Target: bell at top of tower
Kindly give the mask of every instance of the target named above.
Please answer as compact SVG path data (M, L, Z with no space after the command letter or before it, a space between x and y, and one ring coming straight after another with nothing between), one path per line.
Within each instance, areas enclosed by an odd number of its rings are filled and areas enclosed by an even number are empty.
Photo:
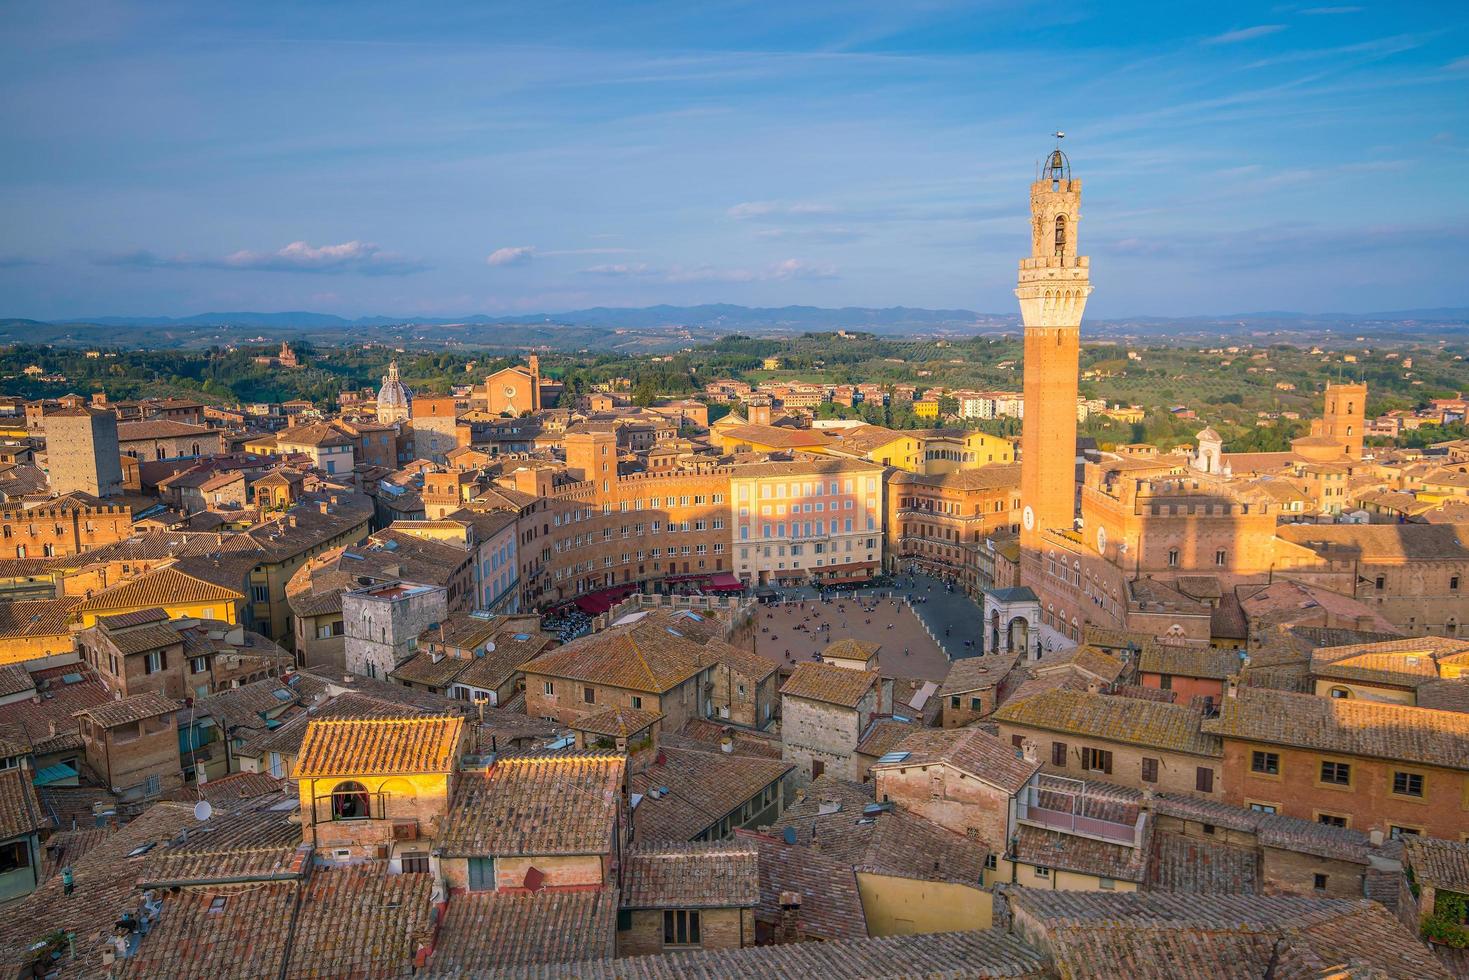
M1071 171L1069 160L1065 154L1058 147L1049 153L1042 168L1041 179L1056 182L1070 181Z

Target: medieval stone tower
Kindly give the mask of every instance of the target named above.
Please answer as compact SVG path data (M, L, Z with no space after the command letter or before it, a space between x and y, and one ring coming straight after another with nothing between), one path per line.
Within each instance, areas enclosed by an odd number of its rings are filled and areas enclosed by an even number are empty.
M1323 416L1315 433L1335 440L1343 454L1354 459L1360 459L1363 451L1367 386L1363 383L1339 383L1326 385Z
M1073 529L1075 510L1076 407L1078 391L1080 324L1090 287L1087 257L1076 254L1081 181L1072 179L1068 157L1058 148L1048 154L1038 179L1031 185L1032 255L1020 261L1017 290L1024 326L1024 404L1021 489L1023 547L1036 548L1042 531Z

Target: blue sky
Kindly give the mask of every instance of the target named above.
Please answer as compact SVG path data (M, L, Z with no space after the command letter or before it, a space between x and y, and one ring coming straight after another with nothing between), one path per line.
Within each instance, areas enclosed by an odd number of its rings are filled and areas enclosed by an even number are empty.
M0 4L0 314L39 317L288 309L432 316L668 303L907 305L1013 312L1015 262L1027 248L1027 184L1058 126L1085 190L1080 239L1093 264L1092 316L1219 313L1259 310L1364 311L1469 304L1469 3L954 3L933 0L821 2L351 3L45 2Z

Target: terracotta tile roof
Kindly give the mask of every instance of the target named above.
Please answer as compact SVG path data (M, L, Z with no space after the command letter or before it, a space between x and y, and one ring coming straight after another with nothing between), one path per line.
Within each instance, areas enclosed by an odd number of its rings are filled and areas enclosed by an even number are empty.
M989 847L944 829L910 812L893 808L872 816L864 814L864 808L874 802L873 784L859 784L823 775L808 786L805 798L789 806L772 828L771 834L782 834L787 827L795 828L798 843L815 848L859 872L979 886Z
M324 776L374 775L412 773L448 773L454 769L464 730L464 718L455 716L429 716L374 719L313 719L309 722L292 775L295 779Z
M798 697L855 709L880 680L878 673L814 662L804 662L797 665L791 676L780 689L781 696Z
M1391 640L1383 642L1319 648L1312 653L1312 671L1317 677L1347 680L1359 680L1412 688L1440 677L1440 661L1451 661L1469 651L1469 643L1444 637L1426 636Z
M65 597L60 599L37 600L18 600L0 603L0 640L42 636L65 636L69 631L72 611L82 600L78 597Z
M155 607L113 615L100 615L96 618L98 624L106 627L110 630L120 630L151 623L166 623L170 617L164 609Z
M908 753L907 759L892 763L879 763L873 767L874 772L940 763L947 765L999 788L1012 796L1021 789L1042 766L1038 761L1028 761L1018 755L1013 747L995 736L976 728L921 729L911 733L895 747L894 751Z
M983 980L988 977L1039 980L1052 976L1041 953L1017 937L998 930L816 942L802 942L737 949L692 951L569 964L564 967L524 967L502 971L503 977L538 980L678 980L695 977L728 980L767 980L774 977L847 977L865 980L912 980Z
M939 697L958 695L999 686L1018 660L1018 654L1006 654L965 658L953 661L945 678L937 693Z
M167 886L206 882L223 884L260 879L299 879L304 872L296 862L296 852L302 841L301 825L293 821L294 809L274 810L265 805L272 800L262 798L250 801L237 801L238 813L223 809L207 822L186 828L171 841L150 851L137 880L146 886Z
M120 655L125 656L180 645L184 642L178 631L164 622L136 627L120 631L115 631L104 628L98 631L98 636L105 636L106 640Z
M1005 463L991 463L974 468L958 470L945 474L924 475L902 472L894 473L889 485L898 486L914 484L960 490L994 490L1018 488L1021 468L1019 464Z
M536 657L521 667L528 675L535 674L658 694L671 690L704 670L697 661L699 644L659 630L638 630L634 624L610 629L574 640L569 644Z
M494 636L495 650L490 650L468 662L466 669L456 679L456 683L485 690L494 690L508 683L520 670L521 665L539 655L554 640L539 633L526 634L518 631L502 631ZM519 640L518 636L528 636L527 640Z
M814 848L802 844L788 845L779 836L736 829L734 840L757 847L760 894L756 915L761 922L778 925L781 920L781 893L796 891L803 899L797 920L800 938L826 941L867 937L865 914L852 868Z
M34 683L24 665L19 663L0 665L0 697L7 697L32 691L34 687Z
M829 643L822 652L823 656L851 659L866 661L877 655L881 644L865 642L854 638L846 638Z
M1469 676L1451 680L1437 680L1428 682L1418 687L1416 691L1417 707L1448 711L1469 712Z
M280 446L339 447L353 445L353 439L329 423L316 423L290 427L276 434L276 444Z
M794 769L794 765L778 760L736 753L724 754L718 747L666 735L660 739L659 748L663 761L631 776L631 790L642 797L632 816L639 839L653 841L688 841L709 828ZM650 790L666 788L669 792L655 799L650 794Z
M1148 888L1159 891L1212 895L1235 894L1257 894L1260 890L1255 848L1230 845L1174 833L1156 833L1148 877Z
M417 653L400 663L388 674L389 678L404 684L417 684L437 690L445 690L474 662L470 659L434 654L425 649L420 648Z
M0 842L36 832L52 825L42 808L32 781L32 771L24 767L0 771Z
M1008 856L1025 863L1138 883L1146 879L1148 850L1026 825L1019 825L1012 840Z
M796 429L751 423L719 429L721 438L778 448L821 447L833 443L830 438L818 431L809 429ZM757 469L761 467L780 464L755 464L738 469L735 476L756 475L777 475L780 471L768 474ZM745 473L748 469L756 472Z
M1417 881L1442 889L1469 895L1469 842L1460 842L1410 835L1404 839L1405 857Z
M166 795L164 798L192 803L201 795L214 806L227 806L232 803L280 793L285 784L267 773L240 771L212 779L201 785L186 785Z
M96 845L73 864L75 888L71 895L64 895L59 875L46 880L31 894L7 907L7 916L0 924L0 961L10 968L28 961L26 950L38 939L56 930L75 931L79 961L71 973L93 976L104 975L100 959L101 943L111 938L116 917L137 905L136 882L146 860L145 855L127 856L145 844L161 845L186 827L197 825L191 807L183 804L158 803Z
M279 975L287 955L283 925L291 919L297 896L294 883L269 883L246 890L193 889L165 896L160 920L142 940L135 955L118 961L120 976L151 977L221 977L242 980Z
M62 867L77 864L83 856L115 832L118 828L110 825L102 827L89 827L73 830L63 830L50 834L43 846L43 862L41 877L42 882L58 873Z
M1325 698L1247 687L1236 696L1222 699L1219 716L1203 723L1204 730L1216 736L1270 744L1281 744L1342 754L1374 757L1469 771L1469 714L1348 699Z
M645 843L634 846L625 856L621 907L626 909L755 907L760 900L759 851L752 843L738 839L731 842L698 843L682 842Z
M439 847L445 856L490 856L580 854L606 854L613 848L613 829L623 804L625 756L585 754L503 756L484 772L462 772L457 780L446 823L438 838Z
M879 718L870 723L855 748L856 754L874 758L879 758L891 751L908 736L919 729L918 725L911 721L902 721L891 718Z
M1402 524L1376 525L1299 525L1285 524L1277 528L1277 537L1320 552L1332 551L1367 561L1389 558L1401 558L1427 560L1445 560L1469 557L1469 526L1459 525Z
M81 602L76 608L76 612L96 612L112 609L151 608L163 604L177 605L186 603L207 602L225 603L244 599L242 592L208 582L172 567L149 571L134 579L104 590Z
M703 747L710 752L718 747L726 736L732 740L733 754L750 755L779 760L782 756L782 744L778 735L728 725L706 719L690 718L677 734L683 738L690 740L690 748L698 747L691 743L704 743Z
M628 708L610 708L585 717L571 726L574 730L596 735L626 737L649 728L665 716L660 712Z
M387 978L412 976L415 953L430 942L432 934L432 876L424 873L390 874L380 862L355 867L314 871L306 883L291 942L285 978L365 977Z
M1077 691L1053 690L1007 701L991 718L997 722L1072 734L1205 756L1223 756L1222 744L1217 735L1200 731L1201 714L1184 706Z
M1241 664L1240 657L1232 651L1203 647L1156 643L1146 648L1139 655L1139 671L1180 677L1223 680L1239 671Z
M90 669L79 664L66 667L35 672L32 676L39 688L36 697L0 705L0 723L23 728L30 741L32 750L39 756L81 747L81 740L74 714L78 711L112 701L112 694ZM78 677L74 682L67 683L63 677Z
M1177 691L1131 684L1115 685L1111 691L1112 695L1118 697L1133 698L1171 704L1177 702Z
M1351 976L1447 980L1449 976L1428 951L1388 910L1371 901L1243 895L1206 895L1153 892L1115 893L1057 891L1006 887L1005 900L1023 910L1043 933L1041 940L1054 955L1056 968L1062 976L1171 978L1181 976L1226 980L1267 975L1272 962L1279 977Z
M79 710L75 715L88 717L96 724L104 728L111 728L165 715L171 715L183 707L183 703L154 692L145 692L119 700L111 700Z
M148 439L173 438L183 436L218 435L218 431L202 425L197 425L162 419L133 422L121 422L117 424L117 437L119 442Z
M459 977L503 972L506 967L533 964L556 964L589 959L611 958L615 945L616 896L611 889L585 890L544 890L532 893L453 893L429 963L429 975ZM558 969L548 975L565 976Z

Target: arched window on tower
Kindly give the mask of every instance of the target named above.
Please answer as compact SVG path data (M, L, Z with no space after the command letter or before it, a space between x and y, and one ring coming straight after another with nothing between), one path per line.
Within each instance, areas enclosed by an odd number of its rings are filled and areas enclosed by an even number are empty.
M1064 215L1057 215L1055 223L1055 230L1054 234L1055 244L1055 256L1063 256L1065 252L1066 240L1066 219Z
M1351 415L1353 412L1353 404L1355 403L1349 401L1346 406L1346 414Z

